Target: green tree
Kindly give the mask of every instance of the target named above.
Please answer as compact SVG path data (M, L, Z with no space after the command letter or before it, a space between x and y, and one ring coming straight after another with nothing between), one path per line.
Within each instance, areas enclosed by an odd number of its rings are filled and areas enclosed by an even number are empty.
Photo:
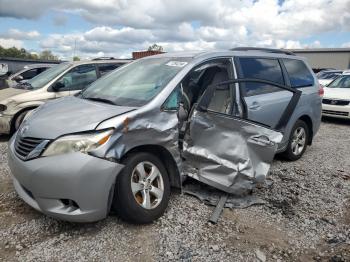
M80 58L78 56L74 56L73 59L73 61L80 61Z
M48 60L58 60L57 56L53 55L51 51L49 50L45 50L41 52L39 56L41 58L39 59Z
M158 51L162 52L163 51L163 47L155 43L156 44L154 44L150 46L149 45L148 51Z

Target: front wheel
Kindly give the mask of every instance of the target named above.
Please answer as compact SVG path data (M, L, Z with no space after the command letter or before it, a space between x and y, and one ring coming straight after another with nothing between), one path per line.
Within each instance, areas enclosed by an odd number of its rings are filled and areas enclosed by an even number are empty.
M293 128L290 136L288 145L286 151L282 154L289 160L294 161L300 159L301 157L304 153L306 149L309 142L309 133L310 135L309 129L307 125L304 121L300 120L298 120L295 124Z
M121 218L126 221L139 224L149 223L160 217L164 212L167 207L170 196L170 185L168 175L166 169L161 161L155 156L149 153L136 153L127 157L123 162L125 166L121 173L117 177L114 195L113 207Z

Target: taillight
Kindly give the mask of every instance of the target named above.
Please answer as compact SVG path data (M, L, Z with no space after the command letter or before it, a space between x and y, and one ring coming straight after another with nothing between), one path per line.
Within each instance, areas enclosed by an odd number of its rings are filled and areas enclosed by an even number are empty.
M324 93L324 88L320 83L319 85L319 96L323 97Z

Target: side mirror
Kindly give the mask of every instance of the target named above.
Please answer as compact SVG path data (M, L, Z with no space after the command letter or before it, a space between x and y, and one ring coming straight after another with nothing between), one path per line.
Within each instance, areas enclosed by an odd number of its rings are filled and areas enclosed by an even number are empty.
M12 79L17 82L19 82L23 80L24 79L23 76L19 75L16 76Z
M56 92L65 87L65 85L61 82L59 81L55 83L52 85L52 90Z
M186 109L184 107L182 103L179 104L178 114L178 118L180 122L186 121L188 117L188 113Z

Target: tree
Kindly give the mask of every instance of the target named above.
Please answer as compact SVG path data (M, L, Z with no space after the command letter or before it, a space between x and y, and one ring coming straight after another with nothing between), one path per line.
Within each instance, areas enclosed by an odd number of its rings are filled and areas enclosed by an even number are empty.
M57 56L53 55L51 51L49 50L45 50L41 52L39 56L41 58L39 59L48 60L58 60Z
M73 61L80 61L80 58L78 56L74 56L73 59Z
M159 45L155 44L154 44L150 46L149 45L148 51L157 51L162 52L163 51L163 47Z

